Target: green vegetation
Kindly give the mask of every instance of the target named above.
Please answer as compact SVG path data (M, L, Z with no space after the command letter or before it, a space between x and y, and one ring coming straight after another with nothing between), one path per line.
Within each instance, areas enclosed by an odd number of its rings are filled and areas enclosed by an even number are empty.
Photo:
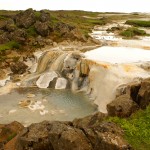
M135 150L149 150L150 148L150 106L149 106L145 109L147 110L141 110L131 116L130 118L124 119L116 117L111 117L107 120L112 121L120 125L124 131L125 133L125 137L128 142L132 145Z
M150 27L150 21L140 20L127 20L126 23L127 24L135 26L144 27Z
M34 26L32 26L28 28L27 31L27 36L29 37L33 37L31 36L36 37L38 35L36 31Z
M34 13L37 19L40 17L41 13L38 11L37 11Z
M52 24L53 22L53 25L57 24L58 22L62 22L70 25L75 27L81 31L81 32L85 34L85 36L89 36L88 35L87 33L91 32L91 29L96 25L105 25L108 21L108 19L103 17L101 19L97 18L98 12L93 12L77 11L47 11L50 13Z
M18 133L13 133L9 135L7 139L7 141L9 141L14 138L17 134Z
M9 49L19 49L21 45L17 42L15 41L11 41L5 44L1 44L0 47L0 51L8 50Z
M120 35L123 36L127 38L131 38L135 36L142 36L147 35L145 31L143 30L141 30L135 27L131 27L121 32Z

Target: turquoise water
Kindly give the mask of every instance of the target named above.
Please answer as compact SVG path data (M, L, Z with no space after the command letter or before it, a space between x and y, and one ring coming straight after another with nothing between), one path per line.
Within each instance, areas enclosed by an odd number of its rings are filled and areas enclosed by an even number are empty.
M3 124L9 123L15 120L21 122L24 126L28 126L32 123L40 122L44 120L53 120L66 121L70 121L76 118L79 118L84 117L93 113L97 111L97 107L94 105L92 103L83 93L73 93L69 90L60 90L48 89L28 88L19 88L21 89L16 89L14 90L10 93L5 95L1 95L0 98L0 123ZM43 115L40 114L41 109L35 110L31 110L28 108L23 108L18 105L19 101L24 100L26 100L29 99L33 101L38 101L41 105L45 107L44 109L47 113ZM35 96L31 98L27 98L28 93L29 94L34 94Z

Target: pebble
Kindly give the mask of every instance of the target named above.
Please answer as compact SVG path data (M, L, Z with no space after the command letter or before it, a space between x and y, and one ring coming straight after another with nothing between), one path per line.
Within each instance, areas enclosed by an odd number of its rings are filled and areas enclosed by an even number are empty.
M48 110L40 110L40 115L44 115L48 113Z
M19 86L22 84L19 82L17 82L16 85Z
M47 102L47 99L44 99L41 101L46 102Z
M35 97L35 94L33 94L29 93L28 95L27 93L27 98L31 98Z
M14 113L18 110L12 109L14 110L10 110L9 113L10 114Z

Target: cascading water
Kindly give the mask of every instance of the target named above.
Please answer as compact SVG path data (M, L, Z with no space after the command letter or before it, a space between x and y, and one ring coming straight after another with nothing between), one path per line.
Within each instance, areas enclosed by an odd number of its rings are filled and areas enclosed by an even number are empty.
M112 101L116 97L116 93L117 89L121 85L126 84L133 81L139 81L143 78L147 78L150 77L149 67L150 65L150 51L146 51L141 49L125 48L117 47L119 48L105 47L101 47L101 48L91 51L82 54L78 52L49 51L38 54L36 54L37 58L29 70L34 69L32 70L36 70L23 78L21 82L21 87L37 87L41 89L45 90L49 87L55 89L63 90L68 88L75 92L83 92L87 94L93 101L98 107L99 111L106 113L106 105ZM31 110L35 108L35 112L40 109L40 115L47 114L50 109L48 110L43 107L43 97L41 101L32 99L26 99L20 102L28 106ZM95 107L91 106L92 105L90 101L87 102L90 103L90 107L85 104L87 103L82 104L83 107L78 111L76 106L76 109L78 112L77 116L72 116L68 118L72 118L84 116L90 114L95 111ZM83 114L85 115L80 115L85 108L90 110L87 112ZM57 99L61 99L63 101L59 101L60 106L65 99L60 97ZM81 102L85 100L82 96L80 98L76 98ZM55 116L55 119L61 120L60 117ZM70 109L67 113L74 114ZM74 94L73 94L70 99L74 99ZM66 109L73 106L68 105ZM29 106L25 104L29 102ZM13 110L9 114L14 113ZM57 101L54 98L53 102ZM53 115L54 111L50 114ZM35 63L37 67L35 69ZM57 111L61 108L57 108ZM64 91L62 91L61 96ZM52 104L47 104L48 106ZM69 101L66 102L69 103Z
M68 87L73 91L83 91L87 93L90 98L94 100L94 103L98 105L99 110L106 113L106 105L112 101L115 97L117 88L122 84L126 84L133 81L138 81L142 78L146 78L150 77L150 73L144 68L140 66L146 64L150 65L149 60L150 62L150 52L140 49L117 47L119 48L107 47L103 47L87 52L84 54L72 52L68 53L56 51L51 51L44 53L41 57L38 62L38 67L35 75L40 74L39 78L36 82L36 85L41 88L46 88L52 84L55 89L64 89ZM47 86L43 86L43 82L45 85ZM49 75L49 77L46 76ZM53 71L53 76L52 74Z

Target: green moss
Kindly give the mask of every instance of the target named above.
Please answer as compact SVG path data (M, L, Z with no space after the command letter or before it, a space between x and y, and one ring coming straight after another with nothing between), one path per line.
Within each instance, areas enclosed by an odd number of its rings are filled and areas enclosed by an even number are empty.
M112 121L120 125L124 131L125 133L125 137L128 142L132 145L135 150L149 150L150 146L150 106L149 106L145 109L147 110L141 110L139 111L129 118L125 119L120 118L116 117L111 117L107 120Z
M150 21L142 20L127 20L126 23L127 24L135 26L144 27L150 27Z
M132 28L129 28L121 32L120 35L128 38L131 38L138 35L138 36L142 36L146 35L146 32L143 30L141 30L135 27L130 27Z
M7 141L9 141L14 138L17 134L15 132L13 133L12 133L8 136Z
M37 34L36 30L34 26L32 26L27 29L27 33L28 37L36 37L37 35Z
M6 20L9 19L3 16L0 16L0 20Z
M37 19L40 17L41 13L38 11L34 12L34 13Z
M22 46L17 42L15 41L11 41L5 44L1 44L0 47L0 51L2 51L10 49L18 49Z

